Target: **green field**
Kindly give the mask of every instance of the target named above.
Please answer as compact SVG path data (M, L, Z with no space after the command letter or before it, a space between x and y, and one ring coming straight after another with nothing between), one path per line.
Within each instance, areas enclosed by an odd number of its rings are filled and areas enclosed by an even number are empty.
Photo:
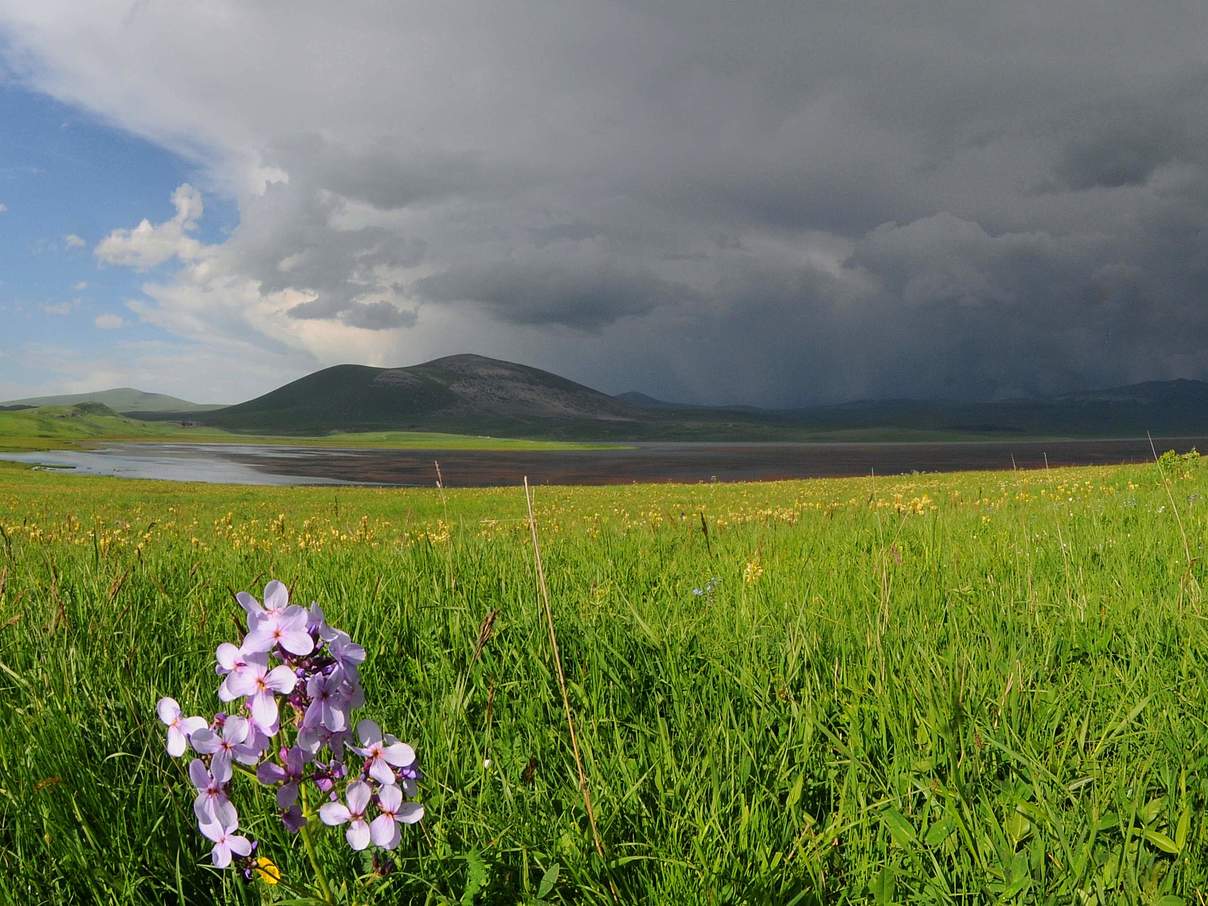
M130 419L93 403L73 406L50 406L14 411L0 411L0 450L21 451L78 446L106 442L216 443L369 448L487 450L544 450L599 449L615 445L504 438L429 432L390 431L323 434L319 436L276 436L229 432L207 427L183 427L176 423Z
M372 882L356 903L801 903L1202 903L1208 887L1208 655L1202 587L1208 524L1208 470L1192 458L1154 466L729 485L536 489L536 511L558 639L605 856L596 855L579 788L538 594L521 489L448 491L218 487L74 477L0 466L0 903L274 903L288 893L208 868L208 846L196 831L183 764L166 756L155 700L172 694L190 714L216 711L213 649L239 628L231 590L258 591L277 576L367 647L365 714L417 748L425 771L423 824L405 830L394 873ZM310 877L302 846L271 818L271 795L239 776L242 823L295 886ZM361 870L337 831L323 832L317 856L333 878L351 879ZM493 631L474 658L483 618L495 611ZM264 819L245 806L259 796Z

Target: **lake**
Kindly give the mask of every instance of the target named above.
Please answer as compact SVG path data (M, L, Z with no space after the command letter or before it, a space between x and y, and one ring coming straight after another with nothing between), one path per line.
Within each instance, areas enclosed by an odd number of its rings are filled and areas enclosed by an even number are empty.
M1050 466L1143 462L1153 458L1147 438L1130 439L1005 442L887 443L644 443L617 449L556 451L497 451L350 449L228 444L113 443L91 449L0 454L1 459L70 470L75 473L133 478L266 485L344 485L435 486L435 461L439 461L446 487L503 486L519 484L526 475L533 484L615 484L637 482L724 482L796 478L991 469L1040 468ZM1208 448L1208 437L1181 437L1156 440L1158 450Z

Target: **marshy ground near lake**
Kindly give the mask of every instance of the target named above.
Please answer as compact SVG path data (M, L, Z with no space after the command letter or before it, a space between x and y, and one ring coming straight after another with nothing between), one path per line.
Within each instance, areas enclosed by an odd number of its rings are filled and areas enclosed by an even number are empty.
M535 514L570 701L604 853L594 851L540 609L523 491L236 487L77 477L0 464L0 902L255 903L284 900L281 889L213 870L197 832L181 764L165 755L155 700L172 694L190 714L218 707L206 665L242 616L231 595L277 576L367 647L364 682L377 718L421 753L425 819L394 853L394 871L369 885L374 902L793 902L1194 902L1208 884L1208 761L1204 546L1208 535L1208 468L1192 455L1147 465L786 482L535 489ZM289 879L307 873L300 843L271 818L240 825ZM350 877L365 866L335 839L321 839L321 857Z
M87 475L272 485L337 484L432 487L439 469L443 487L516 486L526 478L533 484L580 485L613 485L640 482L727 482L965 470L1145 462L1153 457L1153 441L1147 438L1071 438L1043 440L939 442L715 443L543 444L488 438L448 438L461 446L409 446L417 436L397 435L400 447L338 446L341 437L323 445L297 446L284 439L254 444L255 437L239 438L237 443L94 442L84 449L7 451L0 447L0 460L23 462ZM1181 452L1208 446L1208 438L1166 437L1157 442ZM427 441L439 444L440 435Z

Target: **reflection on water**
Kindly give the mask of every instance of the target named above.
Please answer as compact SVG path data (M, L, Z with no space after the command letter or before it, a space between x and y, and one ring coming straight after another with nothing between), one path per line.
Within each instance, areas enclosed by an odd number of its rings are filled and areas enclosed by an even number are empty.
M291 474L265 470L254 465L256 458L270 455L276 460L286 460L316 452L303 448L293 448L208 444L115 444L88 450L60 450L17 453L0 452L0 459L34 464L47 468L69 470L78 474L193 482L265 485L326 484L348 484L352 482L337 478ZM323 450L325 456L338 455L338 451Z
M908 473L1144 462L1152 457L1148 438L1129 439L991 442L911 443L643 443L624 448L566 451L345 449L226 444L113 444L91 450L0 454L5 459L71 470L83 474L181 481L271 485L336 485L359 484L433 487L436 481L434 460L439 460L445 486L516 486L527 477L531 483L591 485L649 482L741 481L834 476L885 475ZM1208 448L1205 437L1159 439L1158 450Z

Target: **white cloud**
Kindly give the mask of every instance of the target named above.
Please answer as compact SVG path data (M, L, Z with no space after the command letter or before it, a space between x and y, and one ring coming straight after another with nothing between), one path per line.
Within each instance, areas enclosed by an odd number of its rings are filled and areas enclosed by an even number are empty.
M77 291L85 290L88 286L88 281L79 281L73 285L73 289Z
M72 250L85 247L88 242L78 235L73 233L69 233L64 236L64 243L67 248Z
M97 245L94 255L103 262L145 270L173 259L192 261L201 257L208 251L203 244L188 234L195 230L204 210L201 193L188 184L183 184L176 189L171 199L176 211L171 219L154 225L147 219L143 219L134 229L115 229Z
M124 324L124 320L121 316L110 313L105 313L96 317L94 322L96 327L103 330L112 330L121 328Z
M8 211L8 206L0 201L0 215Z

